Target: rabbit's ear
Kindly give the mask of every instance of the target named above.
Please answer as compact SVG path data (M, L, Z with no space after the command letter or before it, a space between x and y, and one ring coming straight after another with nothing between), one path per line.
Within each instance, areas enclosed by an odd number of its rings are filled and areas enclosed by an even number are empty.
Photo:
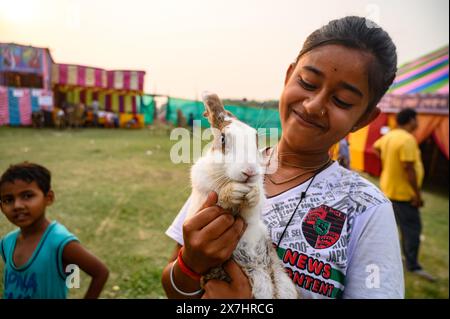
M221 129L229 123L229 120L226 120L226 115L227 117L229 112L225 110L223 105L217 94L206 92L202 94L203 101L205 105L205 111L203 115L208 118L208 120L212 127L216 128Z
M225 110L226 117L227 116L228 116L232 118L237 119L237 118L234 114L227 110Z

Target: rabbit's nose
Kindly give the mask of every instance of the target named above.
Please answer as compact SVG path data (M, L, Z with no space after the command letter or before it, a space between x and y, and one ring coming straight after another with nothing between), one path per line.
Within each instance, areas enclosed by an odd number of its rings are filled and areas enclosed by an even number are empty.
M249 168L247 169L243 171L242 170L242 174L243 174L249 178L256 175L256 170L252 169L253 168Z

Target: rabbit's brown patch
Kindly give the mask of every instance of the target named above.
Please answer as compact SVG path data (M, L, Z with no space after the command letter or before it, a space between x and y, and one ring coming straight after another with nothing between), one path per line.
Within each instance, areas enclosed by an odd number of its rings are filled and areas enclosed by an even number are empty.
M204 102L206 109L203 115L208 118L208 120L212 127L216 128L222 131L224 127L225 127L231 123L231 120L226 118L235 116L230 112L225 110L222 102L219 97L215 94L209 94L204 97Z

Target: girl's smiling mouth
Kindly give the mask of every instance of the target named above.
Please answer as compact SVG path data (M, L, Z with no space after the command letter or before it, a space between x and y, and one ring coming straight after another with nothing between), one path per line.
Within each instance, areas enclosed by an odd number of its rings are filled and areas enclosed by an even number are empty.
M313 120L307 117L299 111L295 109L292 109L292 114L293 112L294 116L299 124L305 127L314 128L318 128L322 130L325 130L325 125L324 125Z

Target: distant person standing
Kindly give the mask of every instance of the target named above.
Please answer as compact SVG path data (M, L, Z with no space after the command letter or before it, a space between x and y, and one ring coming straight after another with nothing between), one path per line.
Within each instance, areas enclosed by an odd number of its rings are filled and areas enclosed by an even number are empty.
M194 123L194 118L193 113L190 113L189 115L188 122L188 126L192 128Z
M381 158L382 164L382 169L380 181L380 188L391 201L393 205L394 211L402 236L402 247L405 258L407 270L427 279L434 282L434 277L424 271L418 261L419 248L420 244L420 237L422 226L419 208L424 205L421 195L420 188L423 180L424 170L421 158L421 153L416 140L412 134L416 130L417 126L416 114L415 110L407 108L399 112L396 117L397 127L384 135L374 143L374 151Z
M100 104L99 104L98 100L94 100L92 103L93 122L94 127L97 127L99 122L99 118L98 114L99 112L99 108Z
M349 144L346 138L343 138L339 143L339 152L337 162L343 167L350 169L350 161Z
M186 117L185 117L180 109L178 109L177 112L177 127L180 127L185 128L187 124Z

